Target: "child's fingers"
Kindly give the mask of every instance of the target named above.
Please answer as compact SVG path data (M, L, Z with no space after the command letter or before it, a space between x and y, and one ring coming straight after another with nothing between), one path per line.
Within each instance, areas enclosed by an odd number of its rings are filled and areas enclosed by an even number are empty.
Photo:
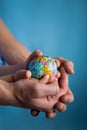
M39 98L41 98L41 97L45 97L45 96L54 96L57 95L59 92L58 80L56 78L54 80L52 83L49 83L49 84L45 84L46 82L43 80L43 82L39 84L37 84L37 88L38 88L38 90L41 92L39 93ZM44 82L44 83L43 83Z
M31 77L31 75L32 75L30 71L27 70L25 73L25 78L27 78L27 79Z
M44 84L48 83L49 79L49 75L45 75L42 79L39 80L40 83L44 83Z
M50 76L49 79L48 83L50 83L54 81L55 77L54 76Z
M31 72L27 70L19 70L21 71L17 71L13 76L13 80L16 81L22 79L30 78L31 76Z
M46 75L41 79L38 81L45 84L53 82L55 79L55 77L53 76ZM56 78L59 78L60 76L60 72L58 72L58 75L57 73Z

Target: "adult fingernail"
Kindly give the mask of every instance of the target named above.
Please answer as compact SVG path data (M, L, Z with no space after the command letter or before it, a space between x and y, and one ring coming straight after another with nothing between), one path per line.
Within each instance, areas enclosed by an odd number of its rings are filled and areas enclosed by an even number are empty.
M75 73L74 69L70 66L69 67L71 74L74 74Z
M43 55L43 53L38 49L35 51L41 55Z

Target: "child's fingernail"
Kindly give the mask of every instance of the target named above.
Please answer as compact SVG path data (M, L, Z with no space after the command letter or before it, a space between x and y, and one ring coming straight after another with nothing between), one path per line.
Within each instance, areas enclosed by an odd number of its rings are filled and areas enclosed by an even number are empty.
M49 75L45 75L46 78L49 78Z

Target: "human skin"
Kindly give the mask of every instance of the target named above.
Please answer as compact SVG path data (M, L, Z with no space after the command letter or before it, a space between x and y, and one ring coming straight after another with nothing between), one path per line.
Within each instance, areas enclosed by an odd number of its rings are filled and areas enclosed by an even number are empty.
M62 95L65 95L65 93L68 94L72 92L68 89L66 88L70 87L68 85L68 75L66 75L66 73L63 67L60 68L61 74L62 79L61 79L60 83L61 89L59 86L59 93L55 96L48 96L49 101L55 99L53 100L58 101L56 104L56 106L55 104L53 109L50 109L50 111L47 111L46 114L47 117L50 118L54 117L56 114L54 110L55 107L59 109L58 110L63 111L66 109L66 105L65 107L64 104L61 102L59 102L61 96L62 96L63 99L62 100L66 100L68 102L72 102L68 100L70 99L66 99L67 98L67 96L66 94L66 98L65 97L64 99ZM24 78L22 79L26 78L24 79L28 78L29 78L29 77L23 74L23 70L24 71L23 69L20 73L18 72L16 72L14 76L14 80L18 80ZM31 111L33 115L37 115L39 112L36 108L36 110L34 109ZM47 79L46 77L43 83L47 83ZM65 82L64 83L64 84L61 83ZM49 83L49 80L48 81ZM70 91L67 91L68 90Z
M12 65L16 64L20 64L20 62L22 62L27 61L25 60L29 57L30 53L26 48L26 46L25 48L22 44L17 41L9 31L1 19L0 20L0 52L5 61L9 64Z
M54 79L54 81L50 83L47 83L49 79L49 76L48 75L44 76L41 80L35 80L31 78L31 72L27 70L22 70L22 71L16 72L16 76L14 73L14 77L15 75L17 81L9 83L2 80L0 80L0 105L13 106L21 107L25 108L34 109L41 111L51 111L53 108L58 99L57 97L54 101L53 97L50 101L48 98L48 96L56 96L59 92L58 80L56 79ZM19 80L17 80L17 74L18 76L20 72L23 74L19 77L22 78ZM24 77L20 77L23 76L23 75L27 77L26 79L22 79ZM50 90L49 88L50 86Z
M61 76L59 82L60 94L65 91L66 93L62 95L61 96L59 100L60 101L56 103L55 108L59 110L60 112L64 112L66 110L67 106L66 104L68 103L72 103L74 100L74 96L71 90L70 91L68 80L69 82L68 78L68 74L72 74L70 75L74 74L74 66L72 62L65 59L61 57L60 58L56 57L55 59L60 61L60 65L59 70L61 74ZM50 112L46 113L46 117L51 118L55 117L56 115L55 109L53 112ZM35 112L36 115L38 115L38 112Z
M70 103L72 99L72 102L74 98L72 93L70 89L69 90L68 77L67 73L64 68L65 67L60 67L61 76L61 80L59 82L59 86L62 86L60 87L59 88L59 92L55 97L54 99L56 100L57 98L58 101L54 107L55 108L59 110L60 111L65 111L66 109L66 107L63 102ZM46 112L46 116L49 118L53 118L56 114L54 109L53 109L48 112ZM26 79L27 78L29 77L24 77L26 76L21 73L20 72L18 76L15 72L14 79L15 80L19 80L21 77L21 79L24 78ZM35 117L39 112L39 111L34 109L35 110L31 110L31 112ZM52 96L49 96L49 100L51 100ZM47 79L45 79L44 82L45 84L47 81ZM66 70L69 71L69 68ZM72 66L72 65L70 62L71 66ZM62 101L62 102L59 101L63 100Z
M23 70L22 69L20 74L20 72L20 64L16 65L13 65L11 69L10 70L10 66L6 66L2 67L1 66L2 72L2 74L5 69L5 74L11 73L12 76L13 74L13 78L12 78L14 82L8 83L4 81L0 81L1 86L0 89L0 105L9 105L18 106L16 105L18 101L23 104L23 107L30 108L42 111L50 112L53 108L55 104L58 100L59 97L57 96L54 102L54 97L53 99L52 97L50 101L48 97L49 95L51 98L52 94L54 96L58 95L59 88L58 83L58 79L53 77L50 78L49 75L45 75L41 80L38 80L31 78L31 73L27 70ZM27 62L24 62L23 65L24 69L28 68L27 67L27 64L38 54L37 51L36 51L32 53L28 59ZM13 99L15 99L16 97L17 101L13 100ZM13 71L16 71L16 73L13 73ZM24 72L28 73L30 74L25 74ZM15 97L13 98L11 99L11 97ZM11 101L15 101L15 103L13 102ZM38 51L39 53L41 52L39 51ZM5 96L8 95L8 97ZM21 107L20 104L19 107ZM19 68L19 71L16 70L18 70ZM7 89L6 87L7 85ZM55 94L54 92L55 90ZM25 63L25 66L24 64Z
M19 70L21 67L22 65L22 69L26 69L27 68L27 64L32 60L33 57L34 59L34 55L35 56L43 54L38 50L34 52L29 56L29 57L25 63L24 61L23 65L22 63L20 67L20 64L11 66L11 69L10 66L1 67L2 72L5 72L4 75L7 73L13 73L15 71ZM64 72L64 69L61 73L61 69L60 68L61 76L60 81L62 82L59 82L60 88L63 88L61 92L60 93L61 96L60 97L64 95L65 93L64 92L68 93L66 89L67 88L68 89L70 94L71 94L69 88L66 86L68 86L68 82L67 78L68 80L67 76L64 76L68 73ZM66 109L66 105L63 103L59 101L58 102L55 106L56 106L56 110L57 109L60 111L65 111ZM47 117L52 118L53 116L54 114L55 116L55 112L51 111L53 112L49 111L51 112L46 112ZM65 61L64 60L64 59L61 58L61 67L63 65L64 67L63 62L63 60L64 62L66 61L66 63L65 66L67 63L69 61L65 60ZM37 113L35 110L31 112L33 113L31 114L35 115L35 113ZM72 66L71 62L68 63L70 63L69 67ZM67 71L69 71L69 68L67 68ZM60 62L57 62L57 66L59 63ZM63 101L65 99L63 96ZM73 72L72 70L71 74ZM65 79L67 80L63 80L64 79ZM14 68L15 66L15 70ZM65 81L65 83L63 82ZM68 100L67 102L69 102ZM4 70L6 71L3 71ZM8 71L9 70L11 71Z
M2 56L10 65L17 64L25 62L28 57L29 57L30 53L25 47L16 40L8 30L2 21L1 19L0 21L0 31L1 29L0 34L0 51L2 55ZM64 95L60 98L60 102L58 102L55 108L61 111L66 110L63 108L66 108L66 103L72 102L74 98L72 93L69 87L67 87L67 91L65 95ZM73 67L72 62L69 61L61 58L55 58L60 61L62 68L63 66L66 72L66 77L67 76L67 74L73 74L74 72L74 71ZM53 117L52 115L56 115L55 114L55 113L56 112L52 113L53 112L49 113L46 115L51 115L52 116L47 116L49 117ZM60 80L62 82L63 81L61 77ZM66 83L67 82L66 78L65 78ZM62 86L60 83L60 87L62 87ZM64 83L61 84L66 84L65 83L65 81Z

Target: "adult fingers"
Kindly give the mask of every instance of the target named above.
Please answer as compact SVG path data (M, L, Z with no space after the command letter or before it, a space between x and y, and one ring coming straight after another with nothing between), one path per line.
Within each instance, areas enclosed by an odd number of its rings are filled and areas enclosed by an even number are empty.
M16 72L13 76L13 80L16 81L22 79L30 78L31 76L31 72L27 70L20 70Z
M58 68L61 67L60 66L60 61L58 59L54 58L55 61ZM59 68L58 71L57 75L56 73L56 78L59 78L61 75L60 71L59 73Z
M60 78L61 77L61 73L58 71L56 75L56 78Z
M74 66L72 62L70 61L65 61L64 64L63 64L65 69L68 74L74 74Z
M57 67L60 67L60 61L56 58L54 58L54 59L56 63Z
M31 115L34 116L38 116L39 112L38 110L31 110Z
M69 89L66 95L63 95L60 99L61 102L66 103L72 103L74 100L74 96L71 90Z
M37 56L41 56L43 54L40 50L36 50L32 53L31 54L28 59L26 65L27 63L27 67L28 65L32 59L36 57Z
M61 75L59 82L60 89L61 88L65 88L65 90L68 86L68 76L64 68L65 67L60 67L60 71Z
M45 112L46 117L50 119L55 117L56 116L56 112L54 111L50 112ZM35 117L38 116L38 115L40 112L36 110L31 110L31 115Z
M63 112L66 110L66 104L63 103L59 101L60 102L56 103L55 107L58 111Z
M55 109L54 111L50 112L46 112L45 115L46 113L46 117L50 119L55 117L56 115Z
M55 59L58 59L60 62L61 66L63 66L65 68L66 72L70 74L74 74L74 66L73 62L68 60L61 57Z

